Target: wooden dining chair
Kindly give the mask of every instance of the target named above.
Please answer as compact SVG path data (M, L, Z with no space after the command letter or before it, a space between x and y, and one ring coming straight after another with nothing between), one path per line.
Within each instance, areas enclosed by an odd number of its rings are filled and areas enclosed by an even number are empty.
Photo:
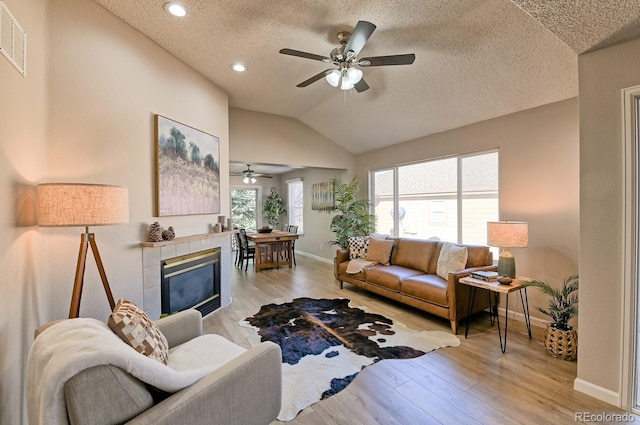
M240 269L246 259L245 271L247 271L249 259L253 259L255 265L255 249L256 251L255 245L250 246L247 238L245 229L239 229L239 236L241 249L240 250Z
M296 240L295 239L291 241L292 245L292 254L294 265L298 265L296 264L295 253L295 244ZM298 226L296 225L290 225L288 230L290 233L294 233L297 234L298 230Z

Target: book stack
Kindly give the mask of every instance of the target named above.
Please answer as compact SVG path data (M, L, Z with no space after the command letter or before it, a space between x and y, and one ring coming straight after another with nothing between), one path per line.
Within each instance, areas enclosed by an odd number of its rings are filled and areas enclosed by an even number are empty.
M471 272L470 276L473 278L485 281L496 281L498 277L498 273L497 272L489 271L474 271L476 272Z

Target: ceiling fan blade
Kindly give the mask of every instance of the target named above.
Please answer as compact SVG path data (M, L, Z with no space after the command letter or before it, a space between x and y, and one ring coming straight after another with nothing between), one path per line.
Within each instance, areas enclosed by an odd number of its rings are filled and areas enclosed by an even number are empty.
M359 93L361 93L369 89L369 86L364 79L365 78L363 78L354 85L355 90Z
M415 60L415 54L403 54L399 55L382 56L363 58L357 63L361 66L376 66L399 65L407 65L412 64Z
M376 28L375 24L365 21L358 21L344 50L345 54L348 54L349 51L352 51L354 56L358 55L366 43L369 38Z
M296 87L300 87L301 88L306 87L311 84L321 79L326 76L329 72L333 71L333 69L330 69L323 71L302 82L297 85Z
M310 53L300 51L286 48L279 50L279 53L283 54L288 55L316 60L330 63L331 59L327 57Z

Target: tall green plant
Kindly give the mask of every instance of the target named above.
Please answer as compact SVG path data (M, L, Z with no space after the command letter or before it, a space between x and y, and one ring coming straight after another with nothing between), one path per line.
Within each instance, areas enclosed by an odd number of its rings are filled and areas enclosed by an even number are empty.
M268 196L265 202L263 209L268 222L274 229L278 225L280 216L287 213L285 206L284 201L278 193L275 187L271 187L271 192Z
M550 296L549 305L548 309L537 307L540 312L552 318L551 326L563 330L570 330L573 328L568 325L569 320L578 315L578 294L573 293L578 291L579 283L579 279L578 274L565 278L561 289L556 289L545 282L537 280L523 281L522 284L526 287L537 287L545 294Z
M321 209L320 211L331 214L338 213L331 219L330 230L336 234L336 239L327 243L332 245L337 245L343 248L348 248L348 238L351 236L365 236L375 231L375 225L376 219L375 215L369 213L371 204L368 199L355 199L359 191L360 176L356 176L349 182L345 182L339 176L331 180L334 190L334 206Z

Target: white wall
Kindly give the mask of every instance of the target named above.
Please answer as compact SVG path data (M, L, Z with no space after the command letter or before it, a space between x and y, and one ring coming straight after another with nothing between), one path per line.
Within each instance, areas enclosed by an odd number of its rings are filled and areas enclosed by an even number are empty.
M640 38L579 56L580 94L581 228L580 251L581 255L580 272L581 282L579 327L578 380L595 390L609 391L616 398L621 390L622 324L623 292L622 251L624 236L623 223L624 165L621 100L621 90L640 84Z
M32 341L34 328L44 322L67 317L81 228L54 228L16 227L15 211L29 205L18 192L19 183L64 182L106 183L128 186L130 199L130 224L93 229L114 297L128 297L138 304L143 301L141 243L145 238L147 225L157 220L164 226L173 225L179 237L207 232L210 224L218 221L215 215L154 218L154 183L153 114L160 114L219 137L221 166L221 214L229 215L228 145L229 139L227 94L91 0L7 0L7 4L28 33L28 76L23 78L4 57L0 57L0 129L0 194L4 207L0 211L0 258L2 270L0 284L0 329L2 337L0 359L0 423L8 425L26 423L23 400L23 382L27 351ZM91 253L88 259L80 315L106 320L109 309ZM228 270L223 297L229 298ZM16 208L16 199L24 201Z
M24 78L5 57L0 55L0 173L0 263L0 423L9 425L25 423L26 415L22 392L26 357L33 338L33 330L52 310L49 300L53 294L46 281L46 266L42 235L33 224L35 219L35 186L46 174L46 157L48 98L47 82L48 66L48 25L47 21L48 3L44 0L8 0L4 2L28 34L27 74ZM25 220L20 224L16 218Z
M237 161L248 163L281 164L288 165L327 168L349 169L354 166L354 155L321 134L295 119L278 115L262 113L235 108L230 108L229 112L230 140L229 157L231 161Z
M525 221L529 223L529 248L513 249L519 275L544 280L555 286L559 286L564 278L578 272L579 256L579 141L578 98L567 100L489 120L363 154L357 156L356 173L366 178L369 170L428 159L460 154L477 152L498 148L500 158L499 172L500 208L500 220ZM533 308L546 305L548 300L535 290L529 290L529 297L532 316L547 319ZM511 302L510 307L518 304Z

